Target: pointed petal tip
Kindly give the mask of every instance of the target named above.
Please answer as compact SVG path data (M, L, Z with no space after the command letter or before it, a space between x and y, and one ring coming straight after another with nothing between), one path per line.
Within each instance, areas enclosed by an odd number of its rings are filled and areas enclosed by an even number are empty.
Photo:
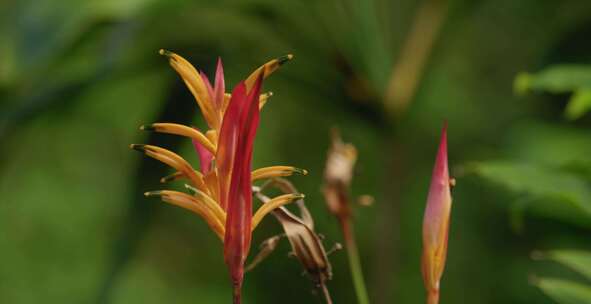
M185 189L186 189L192 193L194 195L201 194L199 190L195 188L190 185L186 184L184 184Z
M167 57L171 57L174 53L168 50L162 49L161 48L158 52L159 54Z
M148 125L144 125L140 126L140 130L145 131L154 131L156 129L154 125L152 124L146 124Z
M295 172L300 174L303 175L307 175L308 173L309 172L305 169L298 168L294 168L294 170Z
M158 191L160 190L156 191L149 191L144 193L144 196L149 197L154 196L158 196L162 195L162 191Z
M291 60L295 57L294 56L293 54L287 54L287 55L277 58L279 65L282 65Z
M224 74L223 63L221 57L218 56L217 62L216 64L215 83L216 86L220 86L220 85L224 87L224 90L221 91L225 91Z
M144 152L145 150L145 145L143 144L133 144L129 145L130 148L134 150L141 151L139 152Z
M439 147L437 152L435 161L435 165L433 169L433 175L432 177L434 181L437 180L444 183L448 184L448 186L451 186L451 182L449 179L448 156L447 145L447 124L445 121L444 123L441 134Z

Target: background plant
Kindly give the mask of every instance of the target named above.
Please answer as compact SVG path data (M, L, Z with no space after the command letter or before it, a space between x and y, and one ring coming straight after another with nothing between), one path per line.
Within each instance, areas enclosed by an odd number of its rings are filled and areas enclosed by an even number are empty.
M513 160L521 166L543 163L553 171L569 160L583 161L589 148L589 114L567 123L562 112L572 93L514 95L512 81L520 71L536 73L555 64L589 64L591 5L586 1L455 0L439 2L441 22L429 48L413 95L402 113L394 114L384 106L392 73L423 3L419 1L287 1L251 0L246 1L148 0L120 1L29 0L0 2L0 258L0 303L163 303L223 302L228 293L222 258L208 248L217 242L214 235L194 233L207 228L188 213L145 201L142 192L158 187L158 179L170 172L127 151L130 141L164 145L188 156L193 148L178 138L137 132L137 125L152 121L171 121L202 126L190 95L157 53L162 47L180 52L204 70L214 70L212 57L226 57L228 83L237 83L253 66L282 54L295 53L294 62L267 83L276 92L263 112L254 167L277 163L295 163L311 172L307 178L293 178L300 191L307 194L307 202L323 202L319 189L329 128L336 124L360 153L352 192L377 194L374 206L354 213L361 256L372 303L420 303L424 296L419 269L421 220L441 121L448 118L450 135L449 152L452 175L457 177L468 164L488 160ZM577 275L554 263L531 261L530 252L564 249L589 250L582 212L558 212L559 216L537 216L536 207L526 207L520 231L510 228L515 219L510 215L524 195L472 174L458 177L448 257L440 303L554 303L529 281L530 276L568 278ZM293 275L301 269L277 253L249 277L247 303L275 303L280 296L286 303L314 302L309 282ZM345 254L335 254L331 259L334 277L330 284L335 303L354 303ZM338 226L322 204L307 203L319 230L328 236L339 236ZM588 176L583 166L569 164L571 171L560 169L561 189L587 189L577 176ZM259 227L272 235L280 227L271 221ZM576 190L566 200L589 201ZM539 206L560 205L545 198ZM556 175L533 173L537 180ZM280 288L268 288L279 282L289 282ZM574 281L585 284L584 278L572 277Z
M591 153L588 127L578 130L569 125L535 122L527 130L525 134L510 142L509 147L516 152L506 154L503 160L490 160L470 165L469 168L485 178L504 186L516 196L510 208L513 227L517 232L523 233L526 228L524 224L526 217L539 218L567 226L572 226L576 231L563 232L555 228L549 228L550 240L546 243L540 244L546 252L535 251L531 256L537 259L554 261L580 274L588 283L591 266L591 247L584 242L576 242L577 238L585 239L584 235L588 235L591 228ZM571 94L565 106L564 113L567 120L575 120L584 116L591 108L591 99L588 95L588 90L591 86L591 69L585 65L572 64L551 66L535 73L520 73L515 80L515 90L522 94L531 91L539 93L546 92L553 94ZM564 274L557 278L555 273L542 276L533 275L530 281L558 303L591 303L591 285L565 278Z

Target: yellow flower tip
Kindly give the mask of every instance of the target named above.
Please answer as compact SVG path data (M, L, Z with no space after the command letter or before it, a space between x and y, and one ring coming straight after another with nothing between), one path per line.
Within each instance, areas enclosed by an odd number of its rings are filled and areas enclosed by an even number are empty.
M145 150L145 145L141 144L131 144L129 147L134 150L141 151L139 152L144 152Z
M279 66L280 65L282 65L289 61L293 59L293 54L290 54L277 58Z
M144 195L147 197L154 196L158 196L162 195L162 191L149 191L144 193Z
M181 172L175 172L175 173L162 177L160 180L161 183L167 183L173 181L177 179L183 178L184 174Z
M297 193L299 194L293 194L293 199L295 200L300 199L304 199L305 197L305 195L301 193Z
M170 51L164 49L160 49L158 52L159 54L164 56L171 57L174 53Z
M308 173L309 172L305 169L296 168L295 172L296 171L298 173L299 173L303 175L307 175Z
M185 188L193 193L199 193L199 191L195 188L187 184L184 184L184 186Z
M145 131L152 131L156 129L153 124L148 124L150 125L144 125L140 126L140 130Z
M267 92L268 97L271 97L275 94L271 91Z

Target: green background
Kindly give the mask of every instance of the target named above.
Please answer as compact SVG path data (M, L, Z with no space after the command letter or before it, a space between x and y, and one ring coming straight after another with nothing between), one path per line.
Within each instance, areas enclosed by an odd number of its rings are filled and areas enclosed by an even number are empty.
M153 143L178 151L195 165L198 161L188 140L174 136L151 134L137 130L141 124L161 121L205 125L189 92L158 50L164 48L177 52L212 77L218 55L223 59L227 86L231 87L268 59L291 53L296 57L265 82L264 89L275 92L263 111L255 145L254 167L282 164L309 169L310 175L291 178L305 195L326 247L342 240L336 221L327 213L320 190L330 128L338 125L345 140L355 145L360 155L352 187L352 195L370 194L376 198L372 207L355 207L355 228L372 303L422 303L424 298L420 267L422 216L442 122L448 120L449 158L452 174L456 176L447 268L442 283L442 303L554 303L531 284L533 275L546 274L578 278L555 264L532 261L531 251L564 248L590 249L590 218L571 210L556 211L551 203L530 211L517 208L522 201L553 201L553 197L526 196L486 180L525 181L545 189L559 186L535 171L527 176L515 164L554 164L576 158L569 166L578 181L566 180L563 191L580 186L585 207L591 205L591 119L587 115L571 123L562 115L569 93L537 93L519 97L513 91L513 80L520 71L536 72L555 63L591 64L591 2L582 0L555 1L511 0L447 1L444 21L428 57L416 94L405 113L394 116L383 103L390 75L421 2L405 0L386 1L338 0L307 1L71 0L9 0L0 2L0 303L229 303L231 292L221 244L201 219L186 211L143 197L144 191L162 189L157 180L171 169L128 148L129 143ZM322 303L297 261L286 256L290 248L285 241L267 261L246 276L243 303ZM344 250L331 256L335 277L328 285L336 303L356 303ZM259 242L281 230L277 222L269 216L254 234L253 252ZM489 161L511 159L510 170L481 166Z

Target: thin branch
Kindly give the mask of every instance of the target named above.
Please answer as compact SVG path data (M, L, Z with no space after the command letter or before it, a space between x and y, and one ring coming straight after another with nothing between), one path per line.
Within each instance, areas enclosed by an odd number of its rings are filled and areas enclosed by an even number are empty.
M320 282L319 288L321 289L324 296L327 304L331 304L333 303L331 297L331 296L327 287L325 283L323 281L321 284Z

